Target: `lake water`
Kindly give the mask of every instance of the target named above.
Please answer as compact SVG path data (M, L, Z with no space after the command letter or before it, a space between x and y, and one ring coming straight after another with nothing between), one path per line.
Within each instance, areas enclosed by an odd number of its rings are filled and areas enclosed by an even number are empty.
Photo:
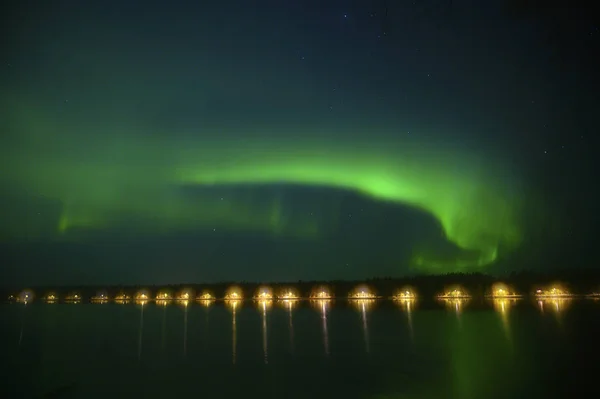
M522 299L494 303L476 300L460 303L415 302L409 305L386 301L349 303L345 301L281 303L261 304L248 300L234 306L223 303L157 304L0 304L1 351L6 369L3 375L1 397L106 398L126 397L169 398L179 395L214 398L252 397L271 398L558 398L600 397L600 302L589 300L549 301L543 302Z

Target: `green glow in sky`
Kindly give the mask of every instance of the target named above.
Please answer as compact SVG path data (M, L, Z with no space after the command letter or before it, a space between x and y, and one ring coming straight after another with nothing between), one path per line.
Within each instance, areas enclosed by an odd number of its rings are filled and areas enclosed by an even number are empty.
M9 166L1 174L3 182L19 187L30 195L60 203L60 214L54 220L56 237L81 229L105 229L133 221L146 232L167 232L198 228L262 231L319 239L318 225L309 219L290 221L281 211L281 199L266 204L252 197L251 191L226 199L210 193L225 185L263 185L283 183L329 187L355 191L373 199L407 205L426 211L438 220L448 240L465 250L460 258L449 259L416 249L413 259L414 266L423 270L455 270L462 267L491 264L501 251L513 249L519 244L522 234L516 212L520 198L506 183L512 180L489 160L483 161L469 151L426 140L399 140L389 135L355 131L341 137L327 131L313 132L308 136L299 131L275 136L276 132L242 135L237 133L224 135L213 134L210 139L190 133L174 138L165 135L142 136L117 128L99 128L85 136L62 132L60 124L47 126L43 119L19 118L19 128L28 131L26 135L10 137L1 154ZM13 222L9 235L35 236L42 233L34 226L20 226ZM180 187L195 186L205 189L200 197L185 195Z
M344 144L323 140L309 141L248 143L238 144L238 148L214 144L201 151L192 147L182 154L180 163L176 169L176 181L202 185L243 183L247 184L289 182L300 184L319 185L355 190L377 199L411 205L430 212L439 220L448 239L463 248L477 252L476 259L455 260L459 264L489 264L495 260L500 246L515 247L521 238L514 212L514 202L503 193L498 183L482 170L483 164L476 162L466 154L431 145L389 142L380 144L370 144L366 142L355 142ZM414 257L415 264L423 266L436 266L436 261L422 253Z

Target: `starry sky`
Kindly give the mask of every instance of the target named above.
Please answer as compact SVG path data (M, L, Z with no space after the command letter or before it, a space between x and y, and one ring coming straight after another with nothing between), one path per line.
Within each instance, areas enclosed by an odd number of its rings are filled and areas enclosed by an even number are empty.
M505 272L511 270L590 266L593 261L591 234L597 221L594 153L598 103L597 76L585 57L565 56L556 44L544 40L544 22L535 16L515 17L502 1L447 1L327 0L273 1L56 1L25 0L4 6L0 130L0 219L1 281L12 284L67 284L166 283L238 280L356 279L380 276L467 271ZM595 24L585 25L570 40L597 45L600 34Z

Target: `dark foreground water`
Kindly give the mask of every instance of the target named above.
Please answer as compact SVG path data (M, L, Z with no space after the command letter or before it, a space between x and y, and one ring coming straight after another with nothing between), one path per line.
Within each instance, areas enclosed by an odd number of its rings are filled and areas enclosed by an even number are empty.
M161 305L157 304L10 304L0 305L1 354L5 369L2 377L0 397L105 398L129 397L152 398L172 398L177 396L217 398L485 398L561 398L600 397L600 301L586 300L537 302L524 299L515 302L416 303L409 306L386 301L354 303L339 301L317 303L301 302L291 306L276 302L270 305L248 301L232 306L219 302L206 306L198 303Z

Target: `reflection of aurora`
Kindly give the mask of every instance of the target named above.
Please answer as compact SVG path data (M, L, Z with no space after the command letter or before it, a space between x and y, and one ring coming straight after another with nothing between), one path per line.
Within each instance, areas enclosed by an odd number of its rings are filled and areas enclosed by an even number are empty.
M62 145L23 140L19 148L0 155L10 161L11 168L4 168L3 178L26 188L27 192L54 201L61 210L56 219L56 230L71 236L80 230L104 229L117 226L136 226L147 232L166 232L200 228L236 231L252 230L318 239L321 228L315 220L306 217L290 219L284 211L281 195L274 194L268 207L263 198L256 199L253 189L282 183L303 186L327 187L353 191L374 199L409 206L426 212L437 219L447 239L465 251L448 259L424 249L414 254L413 261L417 267L467 266L488 264L496 259L499 249L510 249L519 244L521 234L516 218L517 202L498 180L491 164L487 169L467 154L423 143L394 143L389 140L366 142L352 140L342 143L327 139L298 141L248 140L236 143L232 140L178 143L156 138L151 139L128 136L81 144L89 149L83 157L73 150L80 137L65 135ZM33 231L16 220L10 222L11 235L40 235L45 231ZM45 129L34 124L30 129ZM233 197L230 190L238 188Z

